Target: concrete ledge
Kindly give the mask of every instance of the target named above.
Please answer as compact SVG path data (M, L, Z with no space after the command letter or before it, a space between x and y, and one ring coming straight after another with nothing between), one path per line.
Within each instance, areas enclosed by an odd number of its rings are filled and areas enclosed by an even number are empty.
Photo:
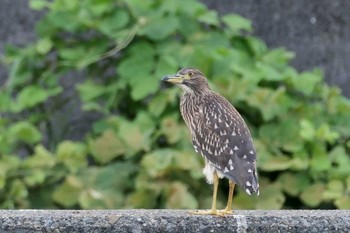
M310 233L315 232L319 233L324 232L350 232L350 211L330 210L331 211L315 210L265 211L236 211L235 215L224 217L192 215L184 210L98 210L94 211L56 210L0 210L0 232L18 232L22 233L31 232L130 232L138 233L145 232L149 233L178 232L218 232L222 233L229 232L304 232Z

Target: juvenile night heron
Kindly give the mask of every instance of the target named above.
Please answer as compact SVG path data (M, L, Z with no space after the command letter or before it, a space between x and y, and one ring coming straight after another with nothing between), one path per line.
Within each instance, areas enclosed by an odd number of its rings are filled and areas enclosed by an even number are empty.
M243 119L235 108L225 98L211 90L205 77L200 71L190 68L183 68L176 74L163 77L162 80L176 84L182 88L184 92L180 101L180 108L182 116L191 133L193 146L196 152L201 154L205 159L206 164L203 171L208 183L214 185L213 194L212 206L211 210L197 211L192 213L203 214L223 215L232 213L232 201L235 184L238 184L247 194L251 195L255 193L259 194L259 188L256 164L256 153L249 130ZM219 178L225 177L229 179L229 193L226 209L218 211L216 208L216 201Z

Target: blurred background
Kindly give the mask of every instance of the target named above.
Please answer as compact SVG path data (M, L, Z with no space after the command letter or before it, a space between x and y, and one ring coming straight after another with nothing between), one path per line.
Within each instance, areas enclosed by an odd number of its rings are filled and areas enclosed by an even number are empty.
M210 208L212 187L206 183L201 171L203 166L202 157L194 153L189 133L180 116L178 105L181 90L159 83L162 76L174 73L181 67L197 67L208 77L212 88L227 98L240 111L250 128L257 148L261 190L259 198L248 196L237 187L234 199L234 209L350 209L350 100L350 85L348 60L350 53L349 2L341 0L296 1L292 0L261 2L257 1L141 0L1 0L0 17L0 208L10 209L29 208L85 209L150 208ZM223 180L220 185L218 207L224 207L228 188L227 182Z

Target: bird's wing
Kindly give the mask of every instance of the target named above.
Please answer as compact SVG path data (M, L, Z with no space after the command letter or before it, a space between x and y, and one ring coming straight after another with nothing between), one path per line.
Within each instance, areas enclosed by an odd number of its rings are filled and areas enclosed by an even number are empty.
M256 166L256 152L251 137L250 133L243 119L234 107L225 99L215 93L209 100L204 100L205 104L202 105L198 119L199 126L192 139L195 149L208 159L209 162L227 178L231 179L245 190L249 195L258 191L258 184Z

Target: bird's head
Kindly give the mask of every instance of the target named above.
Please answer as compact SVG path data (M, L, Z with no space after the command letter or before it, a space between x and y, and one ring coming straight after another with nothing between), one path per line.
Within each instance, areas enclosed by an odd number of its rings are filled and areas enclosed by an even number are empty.
M186 93L201 93L205 92L210 91L210 87L209 87L207 79L204 76L199 70L192 68L184 68L180 70L176 73L176 74L164 76L161 80L179 85Z

